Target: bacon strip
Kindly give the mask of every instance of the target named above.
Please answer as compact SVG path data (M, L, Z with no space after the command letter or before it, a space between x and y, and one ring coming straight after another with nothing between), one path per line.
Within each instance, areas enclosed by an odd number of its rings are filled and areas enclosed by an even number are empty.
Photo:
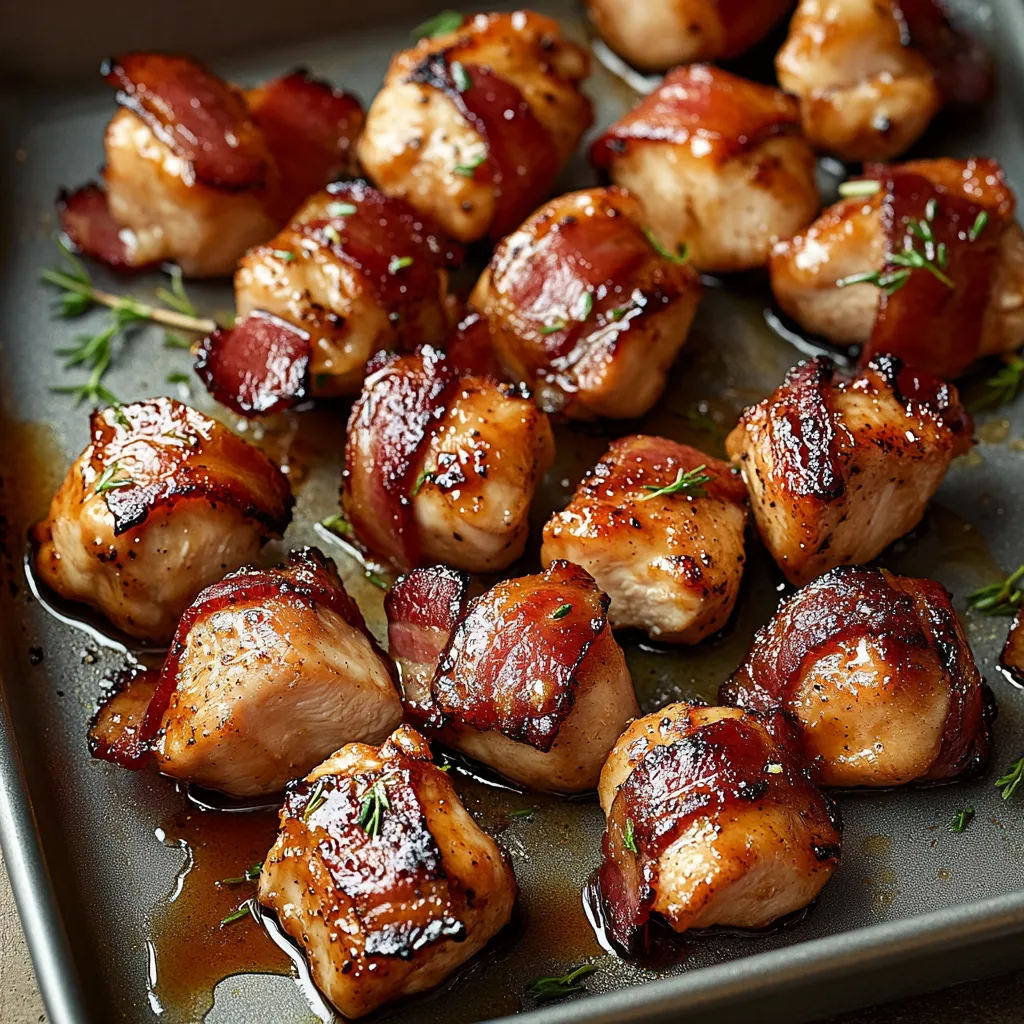
M385 596L385 610L388 621L388 647L393 657L415 663L436 666L458 623L465 615L470 577L467 573L443 566L416 569L400 578Z
M88 739L90 755L132 769L141 767L148 760L149 744L141 740L140 731L159 681L159 671L135 665L97 711L90 726Z
M506 375L495 354L488 320L479 313L474 312L468 314L459 322L445 346L445 350L448 361L460 374L466 375L490 377L496 380L504 380Z
M496 207L489 235L496 240L514 229L551 191L559 171L558 154L551 136L534 114L518 87L483 65L460 62L463 49L471 53L479 47L479 34L463 45L458 43L443 51L430 54L408 77L408 81L432 87L445 94L487 145L487 158L472 172L475 181L490 182L495 189ZM453 64L458 66L459 72L453 72Z
M342 499L347 516L359 540L371 550L403 568L411 568L418 559L418 540L412 522L410 495L414 485L413 472L418 455L447 408L450 394L459 379L439 350L423 345L416 353L402 356L380 352L369 362L363 389L350 414Z
M1000 657L1000 665L1016 686L1024 688L1024 608L1019 608L1015 616Z
M268 154L261 134L251 118L242 94L198 62L187 57L148 53L135 53L104 61L100 71L109 83L118 89L117 101L141 118L166 145L190 164L196 180L212 187L234 192L262 188L267 182L269 169Z
M751 82L709 65L701 64L678 68L668 73L661 84L592 144L589 158L598 168L607 169L615 158L627 152L638 142L664 142L689 147L691 156L712 159L718 164L743 153L771 137L799 132L800 122L799 105L795 99L777 89Z
M924 367L943 379L959 376L979 356L984 315L989 304L1003 223L998 212L908 170L876 167L869 170L883 182L881 213L887 247L884 273L903 273L909 269L893 262L892 256L912 250L922 254L948 281L926 268L911 269L904 283L894 292L880 289L878 311L872 335L860 354L862 365L879 353L893 353L910 365ZM974 238L972 233L980 214L988 220ZM933 238L931 245L919 236L926 232Z
M219 328L201 342L196 356L195 371L213 397L220 403L245 416L259 416L289 408L306 398L309 392L309 368L311 346L309 334L286 321L263 311L254 311L230 328Z
M248 92L247 99L250 111L280 172L280 216L283 221L292 214L303 199L354 168L354 148L364 121L363 111L357 98L312 77L304 70L298 70Z
M109 206L107 193L95 183L90 183L72 192L62 191L58 197L58 213L62 230L71 242L75 250L102 261L117 271L134 271L146 269L154 264L140 265L133 264L131 254L121 234L121 227L113 218Z
M432 725L439 728L448 717L480 731L495 730L515 741L527 743L542 751L550 751L560 727L575 706L578 672L592 644L607 628L608 598L584 569L559 559L542 574L502 582L470 603L467 613L458 625L441 660L431 690L438 714Z

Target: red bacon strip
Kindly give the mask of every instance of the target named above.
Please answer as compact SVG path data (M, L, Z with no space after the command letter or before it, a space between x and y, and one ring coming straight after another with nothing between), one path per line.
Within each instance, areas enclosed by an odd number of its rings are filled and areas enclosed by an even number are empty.
M393 657L415 663L436 665L456 626L465 614L470 577L467 573L440 565L416 569L400 578L385 596L385 610L388 621L388 648Z
M77 251L102 261L117 271L132 271L143 270L152 265L136 265L131 260L131 256L121 236L121 226L114 220L110 210L106 192L94 183L90 183L72 192L62 191L58 197L58 213L62 230Z
M307 397L309 390L310 335L292 324L264 311L254 311L230 328L219 328L201 342L196 358L195 371L211 394L220 403L245 416L265 415L291 407Z
M118 89L117 100L148 124L159 138L190 164L196 180L212 187L229 191L259 189L267 183L269 166L267 150L260 132L251 118L245 100L239 91L216 76L200 63L187 57L148 53L136 53L105 61L100 70L109 83Z
M321 188L328 182L348 172L354 165L354 148L364 120L362 108L354 96L315 79L302 69L248 92L247 98L250 111L280 172L280 214L282 221L292 214L304 198Z
M592 644L607 628L608 598L584 569L559 559L543 573L502 582L470 603L466 616L460 621L442 658L432 685L438 728L448 716L479 731L496 730L514 741L527 743L542 751L550 750L559 729L576 704L576 676ZM543 693L530 684L532 680L543 681Z
M478 313L473 312L467 315L459 322L445 346L446 357L451 365L461 374L466 375L491 377L497 380L505 380L506 375L495 354L488 321Z
M451 391L459 379L440 351L429 346L424 346L408 356L379 352L368 364L363 390L350 414L342 499L347 517L359 540L371 550L403 568L411 568L418 559L418 541L412 523L410 495L414 485L413 472L418 454L445 412Z
M709 158L719 162L734 157L772 136L799 132L800 120L799 106L794 98L776 89L751 82L709 65L693 65L672 70L659 86L594 142L590 151L591 161L599 168L607 169L615 157L626 152L637 142L655 141L690 146L692 156Z
M90 753L94 757L133 769L141 767L148 759L149 743L141 740L140 731L159 681L159 674L157 670L133 666L116 689L97 710L90 727L88 739Z
M1000 657L1000 665L1015 685L1024 689L1024 608L1019 608L1015 616Z

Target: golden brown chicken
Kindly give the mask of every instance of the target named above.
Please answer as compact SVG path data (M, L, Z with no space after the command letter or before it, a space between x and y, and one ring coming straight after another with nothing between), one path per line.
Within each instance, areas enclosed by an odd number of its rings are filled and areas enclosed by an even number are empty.
M800 134L799 108L793 99L778 90L751 82L707 64L675 69L640 104L616 122L591 147L591 160L640 201L645 219L669 252L685 245L691 263L699 270L714 272L740 271L765 265L774 242L791 237L807 225L819 209L814 153Z
M972 422L961 404L955 387L903 366L896 358L878 357L852 378L839 374L831 360L820 356L795 367L770 397L746 410L726 441L726 450L743 472L761 538L789 581L799 586L837 565L867 562L918 523L953 458L971 448Z
M585 0L588 14L597 31L611 49L637 68L648 71L663 71L680 64L723 59L737 56L761 40L791 5L792 0L758 0L754 2L724 3L720 0L603 0Z
M486 945L510 920L518 889L508 859L465 810L447 774L431 762L427 742L408 726L402 726L379 748L360 743L346 745L289 790L280 817L280 834L264 863L259 880L259 899L304 951L314 983L346 1018L360 1017L391 1001L433 988Z
M603 762L617 735L638 711L629 670L607 622L608 599L585 570L564 561L555 561L544 573L501 582L473 601L468 601L468 577L441 566L416 570L400 579L386 597L390 651L399 666L405 704L411 715L441 741L494 768L505 777L534 789L557 792L577 792L595 788Z
M788 39L776 56L776 71L780 87L799 98L805 134L816 148L833 152L845 161L888 160L900 155L921 136L943 103L979 103L991 90L991 70L988 60L974 40L952 28L938 0L801 0L791 23Z
M372 103L358 148L360 161L373 181L385 194L399 196L438 222L450 236L464 242L504 236L546 197L592 119L591 104L577 86L589 71L588 57L580 47L563 39L556 21L524 9L513 13L467 15L456 31L421 39L417 46L394 55L383 86Z
M91 442L73 464L51 504L49 514L34 530L34 564L40 579L62 597L92 605L129 636L158 643L169 643L181 615L202 589L253 558L270 537L280 537L289 521L293 501L286 478L264 454L217 422L167 397L94 411L91 421Z
M271 570L241 569L203 591L180 621L149 715L160 724L154 749L156 765L165 774L240 797L280 792L287 783L305 774L345 743L380 743L402 722L402 709L390 662L368 631L357 606L347 594L333 563L313 548L292 553L286 566Z
M552 461L554 441L548 420L522 389L485 377L461 376L438 350L426 346L409 355L380 354L367 366L367 378L349 419L342 501L357 540L375 554L402 568L437 562L476 572L506 568L522 554L528 534L528 514L534 491Z
M541 556L543 565L562 558L585 568L610 597L609 620L613 628L636 627L647 631L654 640L694 644L725 626L737 599L744 563L744 534L747 515L745 486L728 464L666 438L635 435L614 442L605 456L582 480L569 507L553 515L544 528Z
M92 184L60 199L62 228L80 250L121 270L143 268L165 261L176 262L187 277L228 276L245 250L273 236L308 194L354 169L354 147L364 119L356 99L297 71L244 93L189 57L137 52L104 62L101 73L116 90L120 110L106 128L104 190Z
M800 722L805 753L819 784L830 786L897 786L916 780L940 780L976 773L987 761L989 744L988 711L985 688L947 590L934 581L896 576L884 570L845 565L824 574L784 601L774 619L758 632L745 662L721 691L723 702L766 713L782 709Z
M607 820L599 882L614 940L627 949L644 949L652 917L678 932L715 925L759 929L806 906L817 896L838 865L840 850L839 820L829 800L813 786L800 762L794 738L782 715L762 716L741 710L676 703L632 723L616 743L601 774L599 797Z
M562 196L538 210L500 244L471 294L470 305L487 321L497 357L514 379L527 382L536 392L542 408L580 418L641 416L651 408L664 389L667 371L686 339L701 293L700 278L683 256L665 249L645 226L639 202L620 188L589 189Z
M1015 199L997 162L985 159L956 160L945 158L890 166L869 165L866 176L843 187L851 195L826 210L805 232L777 245L770 263L772 288L779 306L805 329L838 344L861 346L862 364L877 353L892 354L946 379L958 376L979 356L1014 350L1024 343L1024 234L1013 217Z

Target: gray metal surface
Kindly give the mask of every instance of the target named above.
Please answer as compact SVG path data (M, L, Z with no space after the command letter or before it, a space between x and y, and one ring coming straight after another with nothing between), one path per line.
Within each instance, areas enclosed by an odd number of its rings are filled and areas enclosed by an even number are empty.
M535 817L502 826L499 795L459 778L466 802L510 849L522 891L520 931L444 994L399 1007L383 1018L425 1022L478 1020L532 1008L523 990L530 979L590 958L601 967L586 983L600 997L550 1007L528 1017L539 1022L689 1019L797 1021L1013 966L1024 955L1024 802L1003 804L991 780L1024 752L1024 698L994 668L1008 620L966 618L976 656L1000 703L991 771L970 785L841 798L846 827L842 867L805 923L770 936L694 941L681 964L652 972L604 954L588 935L579 892L598 862L601 818L597 805L538 800ZM49 616L27 593L14 565L0 611L0 836L53 1024L153 1020L148 984L154 919L163 913L183 862L182 850L162 844L153 834L186 800L165 778L126 772L88 758L84 734L103 681L115 676L125 656ZM52 201L57 188L91 177L102 160L102 129L113 108L110 92L89 78L79 90L10 94L0 110L4 123L0 152L0 443L7 516L15 526L3 540L12 564L20 559L22 520L43 511L49 492L87 439L87 415L49 387L70 380L53 350L100 320L55 321L37 271L54 262ZM1019 517L1024 497L1024 402L1004 411L980 419L985 442L953 466L922 526L882 558L894 570L939 578L958 598L1024 560ZM725 424L747 403L767 393L801 354L766 330L761 313L769 296L763 280L754 275L707 290L692 339L679 358L666 398L642 425L718 452L721 440L694 427L685 412L705 397ZM961 119L944 118L920 145L921 154L989 153L1003 161L1017 190L1024 189L1024 132L1016 108L1024 65L1024 12L1015 0L986 5L960 4L1000 63L1000 92L990 110ZM692 651L663 656L629 643L628 657L645 711L678 697L709 696L737 663L754 629L772 614L780 580L753 540L741 611L726 637ZM206 52L200 20L189 48L216 59L218 71L251 82L300 62L369 99L378 86L390 54L433 4L408 4L383 27L352 30L324 39L309 25L306 44L237 57ZM265 439L279 450L307 437L312 422L321 435L299 490L297 520L284 545L324 540L310 524L334 510L345 409L337 409L285 418ZM289 1024L311 1018L306 999L290 978L241 974L220 982L208 1021ZM168 371L189 369L186 354L163 349L158 330L134 334L109 381L124 398L186 391L165 382ZM633 424L558 430L559 459L538 500L537 523L561 504L613 435L634 430ZM603 126L634 101L627 89L598 69L589 87ZM340 548L329 548L378 630L380 597ZM188 291L207 312L230 306L227 285L205 285ZM582 26L568 2L539 3L582 38ZM968 833L954 836L947 827L955 811L969 804L978 814ZM96 280L146 296L159 281L154 276L125 284L96 271ZM579 156L562 181L565 188L594 180ZM112 3L90 6L95 18L116 17ZM207 397L193 387L189 401L208 410ZM162 44L164 28L152 25L153 48Z

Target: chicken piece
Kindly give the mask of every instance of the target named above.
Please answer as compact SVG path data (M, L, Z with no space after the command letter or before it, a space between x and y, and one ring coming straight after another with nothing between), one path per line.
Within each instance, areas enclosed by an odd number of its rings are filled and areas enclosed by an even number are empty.
M1013 217L1015 199L997 162L985 159L956 160L946 158L867 168L868 176L846 187L857 194L830 207L802 234L777 246L770 262L772 288L780 307L804 328L835 343L862 346L861 363L878 353L890 353L946 379L958 376L979 356L1014 350L1024 343L1024 235Z
M313 981L346 1018L360 1017L391 1001L433 988L485 946L510 920L518 890L510 863L495 842L480 829L463 806L446 773L432 763L426 741L408 726L401 726L378 748L361 743L344 746L289 790L281 812L279 837L265 860L259 880L258 898L305 953Z
M953 458L972 447L972 424L954 386L941 383L930 375L904 368L896 358L878 357L853 377L840 376L831 360L817 357L797 365L769 398L746 410L726 441L726 451L743 472L761 539L789 581L798 587L835 566L870 561L892 542L917 525Z
M362 183L336 183L308 199L288 227L271 240L246 252L235 276L235 297L239 317L274 315L308 334L307 345L297 347L298 357L305 360L305 373L290 395L278 394L295 402L310 393L314 395L358 394L367 361L379 350L411 350L421 343L442 343L453 325L454 299L448 295L448 268L461 260L461 247L449 245L428 221L400 199L390 198ZM235 334L252 335L246 326L218 332L205 342L201 365L210 369L216 396L237 408L244 404L238 384L225 386L219 368L237 363L223 347L245 345L247 372L244 381L280 374L277 345L255 348Z
M122 270L143 268L165 261L175 261L187 277L229 275L245 250L273 236L309 193L354 170L354 145L364 119L356 99L297 71L246 93L218 78L201 64L187 57L137 53L103 63L102 74L116 89L121 108L108 125L105 137L105 191L92 184L60 200L63 230L81 250Z
M589 72L589 57L580 47L563 39L558 24L548 17L524 10L508 13L468 15L456 31L426 38L393 58L381 89L371 104L359 146L359 159L374 182L385 194L400 196L438 222L449 235L463 242L504 236L546 197L592 119L592 106L577 85Z
M945 101L965 104L981 102L991 90L991 69L988 59L974 40L952 28L938 0L801 0L791 23L789 35L774 61L780 87L799 98L805 134L816 148L831 151L847 162L895 159L920 137Z
M567 509L554 514L544 527L541 557L544 566L560 558L584 567L610 597L609 620L613 628L635 627L646 630L653 639L675 643L696 643L725 626L737 598L745 560L746 488L729 465L692 448L661 437L635 435L615 441L600 462L585 475Z
M640 203L622 189L614 187L580 191L560 197L534 213L521 227L501 242L470 296L470 306L488 321L496 355L508 373L536 389L541 408L579 418L631 418L643 415L654 405L664 389L667 371L686 339L702 291L699 276L683 257L665 250L644 225Z
M766 714L780 709L796 717L802 728L804 750L819 784L830 786L897 786L916 780L941 780L975 773L987 763L989 743L989 710L984 685L947 590L934 581L896 576L882 569L843 566L820 576L783 602L773 620L757 632L746 661L722 689L721 701Z
M791 0L759 0L755 2L724 4L719 0L644 0L643 4L630 0L585 0L588 15L597 32L612 50L635 67L645 71L660 72L681 64L716 60L738 56L761 40L791 5Z
M368 631L358 608L345 590L333 564L314 548L292 553L286 567L268 570L242 569L202 592L180 621L148 718L160 725L154 748L157 768L168 775L242 798L278 792L347 742L381 743L402 721L402 707L389 662Z
M1020 688L1024 688L1024 607L1018 607L1000 657L1000 666L1013 684Z
M91 419L91 442L73 464L51 504L47 518L34 527L34 566L41 580L62 597L94 606L127 635L156 643L169 643L179 618L201 590L252 559L268 539L281 536L290 519L293 500L286 478L265 455L221 424L172 399L163 397L93 412Z
M691 263L699 270L714 272L738 271L764 266L776 240L789 238L810 223L819 208L814 153L801 135L797 102L778 90L749 81L707 64L675 69L640 104L616 122L591 147L591 161L609 173L614 183L629 190L641 203L644 216L665 248L673 252L685 245Z
M677 932L714 925L758 929L803 908L814 900L839 864L840 828L834 805L810 782L798 759L794 738L782 716L761 716L734 708L712 708L678 702L632 723L615 744L601 773L599 796L607 821L599 879L613 938L625 949L644 948L653 914Z
M400 579L384 601L389 623L389 649L399 666L406 709L442 742L494 768L505 777L534 789L555 792L581 792L595 788L606 754L627 722L639 713L628 668L607 621L608 600L585 569L557 560L541 574L501 582L476 599L467 602L468 579L441 566L416 570Z
M483 377L460 376L439 351L426 346L409 355L380 354L367 366L367 378L349 419L342 501L345 512L359 542L402 569L438 561L473 572L496 571L507 567L523 553L529 531L528 514L534 491L552 461L554 441L547 416L535 407L527 391Z

